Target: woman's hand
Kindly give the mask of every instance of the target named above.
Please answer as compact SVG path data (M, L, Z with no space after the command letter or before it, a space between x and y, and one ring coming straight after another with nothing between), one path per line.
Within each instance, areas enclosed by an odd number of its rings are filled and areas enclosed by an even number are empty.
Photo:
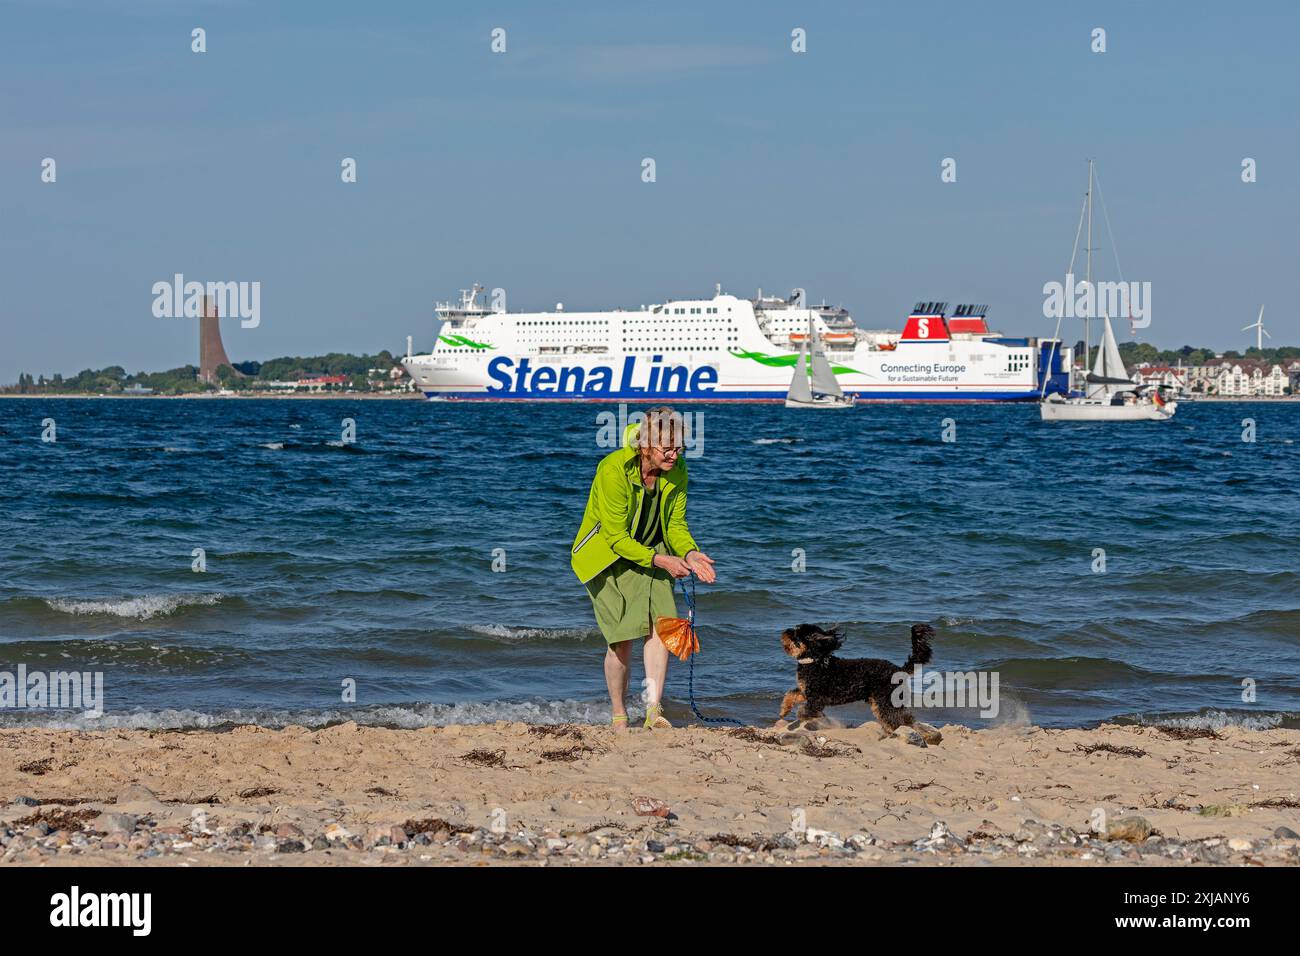
M698 577L700 581L707 584L712 583L716 580L716 574L713 559L698 550L692 550L686 555L685 562L691 571Z
M656 554L653 559L653 565L665 570L674 578L684 578L692 573L692 569L688 562L675 556L666 554Z

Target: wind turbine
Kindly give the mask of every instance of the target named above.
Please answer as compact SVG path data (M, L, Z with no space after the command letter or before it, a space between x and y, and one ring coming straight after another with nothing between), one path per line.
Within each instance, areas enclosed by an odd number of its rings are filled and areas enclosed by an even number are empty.
M1262 317L1264 309L1262 304L1256 322L1241 329L1243 332L1252 329L1257 329L1257 350L1262 351L1262 343L1265 336L1271 339L1271 335L1264 329L1262 322Z

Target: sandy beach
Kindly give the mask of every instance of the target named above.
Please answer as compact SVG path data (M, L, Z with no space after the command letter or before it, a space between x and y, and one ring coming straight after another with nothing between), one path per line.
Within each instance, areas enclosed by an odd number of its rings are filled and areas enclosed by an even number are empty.
M605 726L498 724L408 730L338 725L324 729L239 727L225 731L192 731L8 729L0 732L0 862L10 865L109 864L136 865L743 864L1086 865L1294 865L1300 862L1300 731L1225 729L1218 732L1111 726L1088 730L942 727L943 742L925 748L898 736L880 739L877 726L816 730L682 728L617 735Z

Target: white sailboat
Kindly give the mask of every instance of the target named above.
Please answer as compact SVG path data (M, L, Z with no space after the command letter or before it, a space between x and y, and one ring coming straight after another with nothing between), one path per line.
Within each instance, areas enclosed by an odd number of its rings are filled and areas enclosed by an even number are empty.
M1040 418L1045 421L1164 421L1173 418L1178 402L1164 397L1163 386L1141 386L1131 380L1121 358L1108 315L1103 314L1103 334L1093 369L1083 375L1083 394L1067 398L1055 393L1049 396L1040 393ZM1089 300L1095 303L1095 290L1092 284L1091 244L1092 228L1092 202L1094 179L1093 161L1089 159L1089 175L1086 201L1087 229L1087 288L1093 290ZM1089 314L1084 314L1084 363L1086 367L1089 350ZM1074 256L1066 274L1073 275ZM1059 339L1060 321L1059 317L1056 334Z
M786 408L851 408L855 402L854 396L845 395L839 384L816 335L813 321L810 316L807 336L803 341L785 403ZM808 370L811 364L811 376Z
M1103 338L1099 346L1094 369L1085 376L1086 395L1082 397L1066 398L1054 393L1039 404L1042 420L1101 421L1166 420L1172 418L1177 408L1177 401L1163 399L1159 387L1149 389L1135 384L1127 376L1108 316L1103 315ZM1150 391L1150 399L1141 393Z

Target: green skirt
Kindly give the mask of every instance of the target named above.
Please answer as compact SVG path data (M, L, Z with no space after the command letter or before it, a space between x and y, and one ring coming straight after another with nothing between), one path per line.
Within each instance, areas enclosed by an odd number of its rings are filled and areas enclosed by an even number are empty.
M661 568L647 568L621 558L586 583L600 631L609 645L651 635L652 622L660 616L677 617L673 578ZM656 549L657 553L666 553L661 544Z

